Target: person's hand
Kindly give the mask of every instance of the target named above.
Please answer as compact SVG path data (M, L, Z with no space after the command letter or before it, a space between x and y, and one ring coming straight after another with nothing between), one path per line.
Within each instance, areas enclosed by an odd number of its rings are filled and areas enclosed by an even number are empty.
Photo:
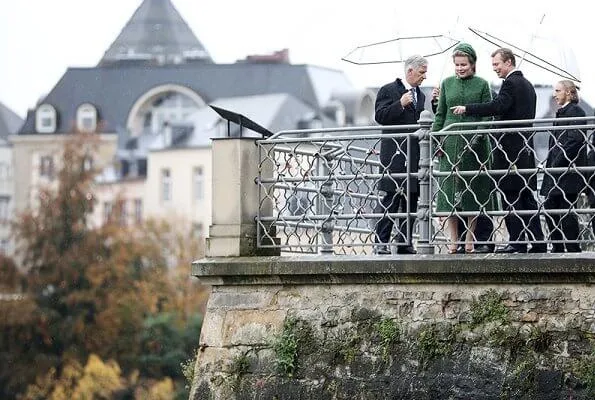
M410 91L407 91L407 92L403 94L400 100L402 107L405 107L410 104L413 103L413 96Z
M450 108L454 115L461 115L465 114L466 110L466 107L464 106L455 106Z
M434 87L431 94L432 98L432 102L437 101L438 98L440 94L440 88L438 87Z

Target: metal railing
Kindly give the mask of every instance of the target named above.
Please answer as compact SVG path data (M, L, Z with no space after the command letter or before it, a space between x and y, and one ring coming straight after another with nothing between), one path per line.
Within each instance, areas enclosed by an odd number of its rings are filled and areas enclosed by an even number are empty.
M591 137L595 118L559 119L462 123L453 124L438 132L431 132L432 118L425 112L417 125L397 126L378 126L282 131L269 138L258 141L260 170L273 170L273 177L258 176L259 203L273 206L272 215L261 212L265 207L261 207L257 217L258 247L278 247L287 252L352 254L371 254L380 244L376 233L378 221L388 217L394 225L390 246L399 237L405 242L413 241L419 253L443 252L456 245L469 245L469 238L454 237L449 225L455 219L460 226L459 232L476 229L476 222L481 216L490 220L493 226L487 239L471 234L472 244L505 245L509 239L505 221L515 217L522 231L514 244L524 245L540 243L556 249L571 242L588 249L594 239L590 221L595 210L588 207L586 199L591 190L590 178L595 168L586 164L586 157L594 150ZM530 191L538 207L528 210L511 203L509 190L503 190L503 181L514 175L522 187L531 187L532 181L538 181L538 191ZM391 182L397 195L404 195L419 187L417 209L410 204L404 209L390 210L381 204L385 194L378 185L382 180ZM407 162L410 157L405 157L405 168L393 173L380 160L381 147L390 141L394 148L393 158L411 153L412 143L419 143L419 166L414 166ZM539 195L539 188L544 179L553 184L551 193L560 192L562 202L550 202L547 195ZM567 165L563 167L548 167L546 162L550 144ZM580 140L580 147L567 154L560 141L570 133ZM569 175L578 186L576 199L562 183ZM506 153L512 139L520 142L522 151L514 157ZM545 238L535 238L530 225L537 217ZM576 219L580 230L577 237L567 237L568 224ZM411 238L406 227L409 216L415 217L415 229ZM535 161L535 166L524 167L520 161L528 158ZM449 180L459 187L454 196L449 188ZM462 160L466 158L476 165L472 170ZM454 152L450 143L456 141L460 151ZM457 192L471 206L456 198ZM500 155L500 166L492 162ZM478 151L479 142L486 148ZM496 206L487 207L487 201Z

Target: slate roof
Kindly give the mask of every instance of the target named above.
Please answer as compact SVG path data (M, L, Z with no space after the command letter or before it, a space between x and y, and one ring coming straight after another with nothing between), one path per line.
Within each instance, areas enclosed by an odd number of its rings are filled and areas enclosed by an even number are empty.
M91 103L97 108L102 132L120 132L126 129L126 123L130 110L139 97L154 87L167 84L174 84L184 86L195 91L208 103L220 98L269 94L274 93L287 93L319 112L330 99L333 91L355 90L342 71L308 65L235 63L237 64L184 64L160 66L110 66L87 68L69 68L55 86L41 102L50 104L55 107L58 115L57 133L69 132L72 128L78 106L84 103ZM33 112L29 112L19 134L35 134L35 120Z
M171 129L172 141L171 145L164 143L164 134L145 133L138 137L125 141L129 146L123 145L118 151L118 158L128 158L131 152L125 147L134 147L133 153L136 158L146 158L148 151L155 151L173 148L204 147L210 146L213 137L227 136L227 123L210 107L206 106L201 108L185 123L181 125L173 125ZM267 94L263 95L223 98L215 100L211 104L230 111L243 115L272 132L277 132L281 130L297 129L300 121L314 117L314 112L312 108L290 95L286 94ZM332 120L323 117L322 122L324 127L332 127L337 125ZM230 124L231 136L237 135L240 127L235 124ZM261 137L259 134L246 130L242 134L246 136Z
M127 23L115 40L105 53L98 65L109 65L117 63L146 62L157 64L178 63L190 60L211 63L213 62L209 54L173 5L170 0L144 0Z
M7 107L4 104L0 103L0 138L5 139L10 135L17 133L19 129L23 123L23 119Z

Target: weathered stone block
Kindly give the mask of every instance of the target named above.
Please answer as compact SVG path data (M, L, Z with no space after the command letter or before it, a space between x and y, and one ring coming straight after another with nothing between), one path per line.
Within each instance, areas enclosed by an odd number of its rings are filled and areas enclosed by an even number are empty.
M281 329L284 320L287 313L285 310L259 311L251 310L234 310L226 312L223 324L222 339L223 346L232 346L243 345L260 346L270 344L271 337Z

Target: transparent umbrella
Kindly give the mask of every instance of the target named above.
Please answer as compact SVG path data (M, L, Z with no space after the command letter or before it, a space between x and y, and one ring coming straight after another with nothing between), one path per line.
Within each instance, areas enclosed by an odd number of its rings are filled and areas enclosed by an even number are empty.
M508 33L489 33L475 28L469 27L468 29L478 37L491 44L495 47L505 47L511 49L517 58L517 68L524 62L533 65L540 71L555 75L559 77L581 83L578 65L571 49L562 45L552 36L532 34L524 34L518 30L509 30Z
M404 62L410 56L417 54L427 57L441 55L447 52L459 43L459 41L448 36L444 35L429 35L425 36L419 36L399 37L388 40L359 46L355 48L342 58L343 61L358 65L372 65Z

